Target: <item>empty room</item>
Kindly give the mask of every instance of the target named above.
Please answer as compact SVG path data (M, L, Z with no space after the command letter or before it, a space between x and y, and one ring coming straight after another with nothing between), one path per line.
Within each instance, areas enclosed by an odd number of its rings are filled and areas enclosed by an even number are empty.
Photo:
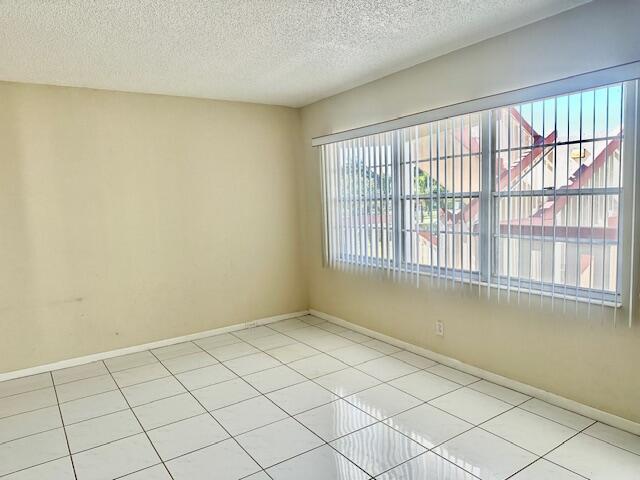
M0 480L640 480L640 0L0 0Z

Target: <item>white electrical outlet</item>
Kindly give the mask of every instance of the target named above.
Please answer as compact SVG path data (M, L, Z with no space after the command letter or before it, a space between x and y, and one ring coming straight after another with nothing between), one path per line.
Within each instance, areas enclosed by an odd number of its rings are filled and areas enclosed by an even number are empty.
M435 329L436 335L440 336L444 336L444 324L442 320L436 320L435 325Z

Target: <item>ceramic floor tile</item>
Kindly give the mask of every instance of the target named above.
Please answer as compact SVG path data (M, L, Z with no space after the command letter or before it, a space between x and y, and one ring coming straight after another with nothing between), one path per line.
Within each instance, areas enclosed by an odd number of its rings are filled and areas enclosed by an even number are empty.
M221 426L207 413L195 417L170 424L147 432L152 442L163 461L167 461L187 453L212 445L230 437Z
M640 455L640 436L629 433L610 426L599 422L598 422L586 429L583 433L599 439L618 447L629 451L638 455Z
M470 388L494 397L511 404L515 406L519 405L528 400L532 398L531 397L505 387L483 380L480 381L469 385Z
M330 402L339 398L322 387L310 381L305 382L269 393L267 397L288 413L294 415Z
M99 417L74 424L66 427L66 431L70 449L72 454L112 442L119 439L141 433L142 429L131 410L123 410L123 411Z
M437 364L437 362L423 356L404 350L391 354L392 358L393 357L403 361L417 368L422 369L431 367Z
M222 334L204 338L202 339L196 340L193 342L205 350L208 350L212 348L241 342L239 338L229 333L225 333L227 334Z
M409 374L418 370L417 368L393 357L386 356L363 363L358 365L358 369L363 371L368 374L385 382Z
M196 369L212 365L218 363L216 359L206 352L200 351L199 352L171 358L162 362L167 369L173 374L177 374Z
M328 334L317 338L313 338L309 339L304 342L312 347L324 352L330 352L340 348L343 348L349 346L358 345L351 341L338 335L332 334Z
M298 318L301 320L301 321L308 325L316 326L321 325L325 323L327 323L327 321L312 315L307 315Z
M387 384L382 384L344 398L348 401L348 402L372 416L380 420L387 418L419 405L423 402Z
M98 376L76 381L56 386L57 394L60 402L73 402L72 405L77 405L80 399L92 397L103 393L117 391L117 386L109 374ZM91 404L91 399L86 402L80 404ZM65 411L68 408L64 407Z
M363 343L372 340L371 337L369 337L365 335L355 331L349 330L337 334L352 341L358 343Z
M450 367L444 365L438 364L428 368L427 371L438 375L452 381L465 386L480 380L479 378Z
M212 414L219 423L232 435L238 435L259 427L287 418L289 416L281 409L264 396L259 396L213 411Z
M509 480L584 480L584 477L578 475L564 468L540 458L539 460L512 476Z
M121 477L121 480L172 480L165 466L161 464L155 466Z
M53 386L51 375L49 372L0 382L0 399L9 396L33 391Z
M377 350L384 354L389 355L400 351L401 349L395 346L385 342L375 339L362 343L364 345Z
M388 382L395 387L424 401L428 401L440 396L459 389L460 385L456 383L425 371L419 371L408 375Z
M286 333L289 336L301 342L306 343L310 340L315 339L321 338L328 335L332 333L322 329L314 326L306 326L308 327L293 330Z
M332 446L350 460L368 473L374 476L386 471L426 451L423 447L398 432L383 424L378 423L331 442Z
M596 422L595 421L583 416L555 406L540 400L534 398L520 405L520 408L542 416L561 424L576 430L581 430Z
M423 404L385 420L384 423L408 436L426 448L430 449L472 428L473 425L427 404Z
M115 390L118 388L111 375L104 375L76 381L56 386L56 390L58 398L61 403L109 391Z
M0 474L3 480L114 480L210 480L212 473L218 480L367 479L374 475L378 480L409 479L468 480L472 478L514 480L640 479L640 437L435 362L430 359L309 315L262 326L155 349L0 383ZM67 444L71 447L76 468L76 479ZM228 433L232 433L249 453L245 452Z
M254 354L248 355L224 362L224 365L236 374L241 376L246 375L271 368L281 365L279 361L265 353L261 352Z
M30 467L69 455L64 430L60 428L53 430L37 434L27 437L0 444L0 476L15 472Z
M320 437L328 442L355 431L375 423L377 420L343 400L338 400L328 404L309 410L298 415L295 418Z
M170 461L166 464L174 480L219 480L236 480L247 476L260 470L260 468L252 458L233 440L229 439L203 449L193 452Z
M370 477L356 466L330 447L325 445L293 458L268 469L269 476L275 480L352 480L366 480Z
M321 376L347 368L348 366L342 362L323 353L321 354L295 361L288 364L289 366L308 378L315 378Z
M189 394L182 394L175 396L160 400L134 408L134 411L140 422L146 430L152 429L161 426L198 415L205 412L204 408Z
M482 425L482 428L540 456L544 455L577 433L575 430L534 414L521 409L515 408L490 420Z
M398 466L377 477L377 480L443 480L477 480L477 478L448 461L431 452L427 452L404 463Z
M513 406L495 398L467 388L463 388L437 398L428 402L432 405L473 424L477 425L490 419L514 407Z
M114 373L113 376L119 387L121 388L169 376L172 374L160 363L151 364L132 368Z
M11 416L0 419L0 445L5 442L13 440L30 435L62 427L62 423L59 411L58 406L53 406L21 414Z
M269 328L270 328L278 332L284 332L300 328L304 328L310 326L298 318L289 319L269 324Z
M267 468L278 463L315 448L323 444L322 440L303 426L293 419L289 418L251 431L237 437L236 439L242 446L263 468Z
M193 394L198 400L207 410L211 411L260 395L258 391L242 379L236 377L236 379L223 382L193 391Z
M593 480L637 480L640 476L640 456L614 446L588 435L579 434L549 454L545 458L570 470Z
M384 356L381 352L362 345L356 345L349 346L337 349L330 352L330 356L337 358L343 362L351 366L356 365Z
M52 461L11 474L2 478L5 480L76 480L71 462L70 457L65 457Z
M107 367L112 372L114 372L159 362L158 360L150 351L144 351L111 358L104 361Z
M52 372L53 379L55 384L58 385L74 381L107 374L109 373L102 361L101 361L58 370Z
M243 356L260 352L259 349L248 343L240 341L241 342L212 347L205 350L218 360L222 362L238 358Z
M202 388L236 378L236 374L220 363L210 366L186 372L176 375L176 378L189 390L193 390Z
M307 345L300 343L297 343L268 350L269 355L276 358L283 363L288 363L305 358L307 358L319 354L320 352Z
M328 322L326 323L322 324L318 327L326 331L333 333L340 333L349 331L349 329L343 326L335 324L335 323Z
M474 428L454 438L434 449L435 453L484 480L504 480L537 459L538 457L492 434L478 428Z
M186 392L185 388L174 377L170 376L138 384L123 388L122 392L131 406L133 407Z
M65 425L68 425L104 415L130 408L122 394L117 390L112 391L83 398L60 404L60 408Z
M272 335L247 340L248 343L261 350L267 350L291 344L298 342L294 339L285 335L273 332L275 333Z
M75 469L78 480L111 480L158 464L160 460L145 434L140 434L120 440L73 455Z
M232 334L244 340L250 339L254 339L259 338L265 336L271 335L275 332L267 326L258 326L256 327L248 328L232 332Z
M316 378L315 377L314 381L341 397L345 397L379 384L379 380L356 369L352 368L348 368Z
M158 348L151 351L153 355L161 361L166 360L184 355L196 353L201 352L200 348L192 342L186 342Z
M294 370L286 366L282 365L282 366L277 367L252 374L243 377L246 381L262 393L266 393L306 381L306 378Z

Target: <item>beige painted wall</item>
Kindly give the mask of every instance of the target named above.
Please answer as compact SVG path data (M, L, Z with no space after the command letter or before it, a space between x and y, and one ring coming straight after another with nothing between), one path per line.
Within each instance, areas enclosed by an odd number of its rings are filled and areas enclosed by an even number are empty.
M321 214L318 154L309 146L312 137L370 124L433 108L640 59L639 29L640 2L632 0L598 1L507 34L455 52L303 108L304 175L301 179L306 193L306 253L311 307L480 367L638 422L640 418L640 317L632 328L593 316L589 319L555 313L542 309L491 303L469 296L461 301L459 296L426 287L420 289L374 276L362 276L323 268L321 256ZM434 336L434 319L445 319L445 338Z
M298 237L300 227L295 176L299 150L299 111L281 107L8 83L0 84L0 373L64 359L143 343L308 308L307 292Z

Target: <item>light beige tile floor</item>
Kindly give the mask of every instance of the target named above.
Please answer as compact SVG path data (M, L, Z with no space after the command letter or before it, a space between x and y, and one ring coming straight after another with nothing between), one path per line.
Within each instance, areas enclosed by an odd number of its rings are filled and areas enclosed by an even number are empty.
M186 480L215 479L277 480L454 479L640 479L640 437L619 430L451 368L309 315L299 318L66 369L0 383L0 480L50 480Z

